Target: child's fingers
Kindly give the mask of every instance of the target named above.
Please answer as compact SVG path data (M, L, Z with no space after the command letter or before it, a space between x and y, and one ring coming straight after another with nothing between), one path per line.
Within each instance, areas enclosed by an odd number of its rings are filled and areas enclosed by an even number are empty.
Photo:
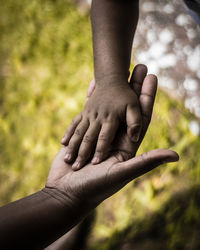
M94 156L92 160L93 165L94 164L97 164L104 160L107 155L108 150L109 152L110 146L114 138L119 125L118 123L119 122L115 120L112 122L108 122L103 124L99 135L97 144Z
M80 122L82 118L81 112L80 114L79 114L73 119L71 123L67 128L63 138L61 141L61 145L62 144L66 146L69 142L69 141L71 138L77 126Z
M134 142L138 142L139 138L140 140L140 136L142 129L142 120L140 108L135 106L128 105L126 113L127 129L127 133L130 139Z
M81 168L85 163L87 161L91 154L94 149L94 145L96 145L96 144L101 127L101 125L100 124L96 122L97 123L93 123L88 129L84 136L79 149L78 156L72 167L73 170L77 170Z
M147 73L148 70L146 66L142 64L138 64L134 69L131 77L130 83L138 97L139 97L144 79L146 77Z
M77 127L74 132L73 136L71 138L67 147L67 151L64 160L67 162L71 162L74 158L76 154L82 140L89 126L89 121L87 120L82 120Z

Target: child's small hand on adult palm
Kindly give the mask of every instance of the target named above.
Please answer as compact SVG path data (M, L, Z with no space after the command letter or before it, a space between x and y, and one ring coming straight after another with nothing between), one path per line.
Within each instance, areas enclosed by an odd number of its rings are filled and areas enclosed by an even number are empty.
M86 162L91 155L92 152L95 152L93 158L92 163L95 164L99 163L107 157L111 144L115 137L120 124L123 123L127 125L127 133L129 137L133 142L137 142L139 140L142 128L142 120L138 98L138 96L128 82L116 81L114 83L112 79L112 83L106 84L96 84L95 89L91 96L86 103L84 109L73 121L68 128L62 144L67 145L67 151L65 159L67 162L71 162L75 160L73 167L74 171L80 169Z

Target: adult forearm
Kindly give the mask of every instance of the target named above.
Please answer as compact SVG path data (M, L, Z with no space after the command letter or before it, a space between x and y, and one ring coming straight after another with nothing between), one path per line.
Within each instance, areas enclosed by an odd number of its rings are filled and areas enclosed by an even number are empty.
M138 20L138 16L139 8L138 10L139 0L92 0L91 16L93 39L94 63L95 72L95 76L97 83L104 77L118 75L118 79L120 75L121 76L127 79L130 63L130 59L133 40L134 35Z
M66 196L59 191L52 189L46 189L46 188L41 191L15 202L1 208L0 209L0 249L42 249L56 240L73 227L76 223L80 221L84 213L84 211L77 212L74 205L70 204L70 198L68 201Z

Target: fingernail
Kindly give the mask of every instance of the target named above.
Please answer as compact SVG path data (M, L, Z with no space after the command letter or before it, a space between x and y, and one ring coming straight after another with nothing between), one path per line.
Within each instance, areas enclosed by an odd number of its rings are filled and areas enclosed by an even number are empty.
M140 125L136 125L136 126L132 128L132 139L134 142L138 142L140 138L141 130L141 126Z
M64 160L69 161L71 160L72 156L70 153L67 153L64 158Z
M94 157L92 160L93 165L94 164L98 164L100 161L99 157Z
M65 141L65 137L63 137L61 141L61 143L62 145Z
M74 170L78 170L80 167L80 162L76 161L76 163L75 161L73 165L72 166L73 171Z

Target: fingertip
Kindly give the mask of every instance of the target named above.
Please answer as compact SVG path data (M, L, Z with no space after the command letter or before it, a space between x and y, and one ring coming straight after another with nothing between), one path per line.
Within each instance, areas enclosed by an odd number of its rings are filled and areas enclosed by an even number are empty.
M135 73L137 73L139 75L143 75L143 76L147 74L148 70L147 66L144 64L137 64L134 69Z
M150 82L155 82L153 83L157 84L158 80L157 76L153 74L149 74L145 77L150 78L148 79L152 81Z
M147 66L144 64L137 64L135 68L138 70L142 71L144 73L142 74L147 74L148 70Z
M72 170L76 171L80 169L82 166L81 167L81 162L77 161L75 161L72 166Z
M64 161L68 163L70 163L72 159L72 155L70 153L66 153L65 158L64 156Z
M63 137L61 141L61 144L66 146L67 145L67 141L65 137Z
M179 161L179 156L177 152L171 150L167 150L168 152L168 156L164 159L164 163L176 162Z
M147 66L143 64L140 64L136 65L133 71L130 82L132 85L135 82L141 83L144 79L147 74L148 70Z
M100 158L96 156L94 156L91 162L94 166L95 165L99 163L100 163Z
M179 155L174 151L167 149L156 149L154 150L153 150L149 152L148 151L149 158L153 159L157 160L156 159L162 163L160 164L163 164L173 162L177 162L179 159Z
M174 151L172 151L174 155L174 159L175 161L179 161L180 159L180 157L178 153Z

